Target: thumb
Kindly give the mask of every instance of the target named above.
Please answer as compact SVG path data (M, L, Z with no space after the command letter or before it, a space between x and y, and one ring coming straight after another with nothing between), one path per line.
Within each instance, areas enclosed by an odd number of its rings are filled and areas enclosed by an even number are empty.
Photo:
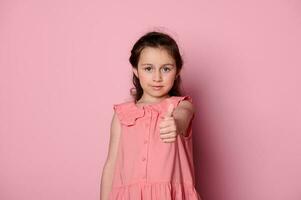
M165 117L173 117L174 107L175 106L171 103L169 103L168 109L165 115Z

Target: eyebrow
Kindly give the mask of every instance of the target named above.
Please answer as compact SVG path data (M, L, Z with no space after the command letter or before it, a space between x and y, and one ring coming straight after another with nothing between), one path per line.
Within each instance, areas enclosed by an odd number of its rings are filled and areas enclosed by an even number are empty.
M176 66L174 64L170 63L164 63L166 64L162 64L161 66L168 65ZM143 65L141 66L148 65L154 65L150 63L144 63L140 65Z

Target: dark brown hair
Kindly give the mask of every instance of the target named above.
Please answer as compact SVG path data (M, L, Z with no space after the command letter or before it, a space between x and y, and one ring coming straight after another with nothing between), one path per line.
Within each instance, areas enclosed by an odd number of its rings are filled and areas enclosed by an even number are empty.
M182 57L180 54L178 46L176 42L172 37L167 34L162 32L153 31L147 33L140 38L134 45L131 51L131 55L128 61L131 63L132 67L138 69L138 64L140 56L142 50L146 47L164 48L171 55L175 61L176 65L177 75L172 88L171 89L168 94L171 96L181 96L181 87L180 89L181 82L181 78L179 73L182 68L183 62ZM133 72L132 82L134 86L130 92L136 102L141 98L143 94L143 90L138 79Z

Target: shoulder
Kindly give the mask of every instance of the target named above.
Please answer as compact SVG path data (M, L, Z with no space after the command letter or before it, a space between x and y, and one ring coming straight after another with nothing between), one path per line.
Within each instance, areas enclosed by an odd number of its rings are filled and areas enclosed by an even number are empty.
M120 120L121 124L128 126L134 125L136 123L135 121L139 118L143 117L144 115L144 109L139 109L135 106L135 102L133 101L124 101L126 102L118 103L114 104L113 107L117 115L119 120Z
M117 115L119 120L122 121L125 116L125 114L129 111L131 107L131 103L133 102L130 101L127 101L119 103L114 103L113 106L114 112L114 116Z
M188 95L184 95L186 96L176 96L174 97L176 102L176 106L180 109L186 109L192 111L194 114L195 110L195 107L192 100L192 97Z
M121 110L125 110L124 109L132 107L132 106L134 102L132 101L124 101L126 102L117 103L113 104L113 107L115 111Z

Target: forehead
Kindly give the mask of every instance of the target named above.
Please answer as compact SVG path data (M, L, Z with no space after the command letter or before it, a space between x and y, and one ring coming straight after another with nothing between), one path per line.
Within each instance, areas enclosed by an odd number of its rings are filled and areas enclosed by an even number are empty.
M140 63L144 62L153 63L164 63L169 62L174 63L174 61L173 57L169 54L167 50L163 48L145 47L141 52L139 61Z

